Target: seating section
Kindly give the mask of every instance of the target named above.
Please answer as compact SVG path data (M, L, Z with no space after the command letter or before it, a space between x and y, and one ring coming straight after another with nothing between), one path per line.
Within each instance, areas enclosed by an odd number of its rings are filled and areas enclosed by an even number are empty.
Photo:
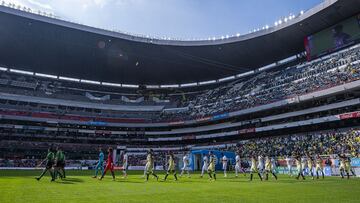
M360 46L355 46L350 49L339 52L325 58L316 60L312 62L308 62L287 68L283 70L262 72L251 78L246 80L241 80L235 84L232 83L226 86L222 86L199 95L195 99L188 102L188 109L186 112L182 111L180 116L186 116L188 119L202 117L249 108L270 103L295 96L328 88L345 83L360 79ZM177 118L172 114L164 116L170 118Z

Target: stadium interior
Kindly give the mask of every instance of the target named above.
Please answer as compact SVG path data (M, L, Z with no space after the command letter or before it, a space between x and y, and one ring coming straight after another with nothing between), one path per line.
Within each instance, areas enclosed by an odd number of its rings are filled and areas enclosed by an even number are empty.
M264 28L252 33L238 36L196 41L158 39L131 35L86 26L2 4L0 10L0 167L7 168L17 167L35 168L51 146L61 146L65 153L67 166L92 169L98 158L98 148L113 147L116 151L116 165L122 165L121 153L125 149L129 156L129 167L136 169L145 165L147 150L152 149L159 158L155 162L156 166L166 168L168 150L174 152L180 167L182 154L198 150L239 151L244 166L248 165L253 152L281 159L278 164L285 165L283 158L298 150L305 156L307 151L334 159L336 155L344 153L359 159L360 142L360 2L355 0L326 0L321 4L278 25ZM316 54L317 34L351 19L357 24L356 36ZM201 170L201 159L197 156L193 161L193 170ZM235 160L230 160L230 166L235 165ZM360 166L354 170L360 175Z

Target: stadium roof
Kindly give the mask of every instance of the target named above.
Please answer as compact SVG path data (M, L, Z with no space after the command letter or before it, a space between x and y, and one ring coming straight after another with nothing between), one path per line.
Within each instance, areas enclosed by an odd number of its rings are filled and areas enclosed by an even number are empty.
M0 7L0 64L22 70L88 80L127 84L168 85L215 80L247 72L295 55L304 51L303 41L305 37L328 27L356 14L360 13L360 0L328 0L285 23L245 35L198 41L184 41L156 39L130 35L91 27L1 6Z

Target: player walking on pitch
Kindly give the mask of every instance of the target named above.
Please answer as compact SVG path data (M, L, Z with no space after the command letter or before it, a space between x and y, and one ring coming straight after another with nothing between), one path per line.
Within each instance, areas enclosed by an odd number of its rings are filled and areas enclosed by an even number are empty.
M292 173L293 173L292 169L292 165L293 161L291 157L292 156L287 156L285 159L287 167L288 172L290 177L292 177Z
M209 165L207 171L210 178L209 180L211 181L216 180L216 174L215 170L216 158L212 151L209 151Z
M250 181L254 180L253 179L253 173L257 173L261 181L262 181L262 177L258 170L258 164L255 156L253 156L255 155L251 156L251 161L250 176Z
M190 167L189 169L190 161L189 155L187 152L183 157L183 166L181 172L180 177L183 176L184 172L186 171L189 178L190 178L190 171L189 173Z
M208 164L208 158L206 154L204 152L203 157L203 163L201 175L200 177L202 178L205 172L206 170L207 172Z
M314 166L314 161L310 154L308 152L307 155L307 165L309 172L310 176L311 174L312 180L314 180L314 176L313 172Z
M298 174L296 178L298 181L300 176L301 176L304 181L305 179L305 178L303 174L302 166L301 161L301 157L300 155L296 155L295 158L295 160L297 168Z
M46 157L38 166L42 165L46 160L46 164L45 168L39 177L36 178L37 181L38 179L38 181L44 176L47 171L49 171L49 172L51 176L51 181L54 181L55 180L54 175L52 168L54 163L54 153L52 148L49 148L48 151L48 153Z
M123 160L123 168L122 166L123 170L123 178L127 178L127 174L128 162L128 155L126 150L124 151Z
M106 163L106 166L104 172L103 171L102 176L98 179L101 180L102 180L105 175L109 169L110 171L113 179L111 180L115 181L114 167L113 158L113 149L110 147L108 150L108 155Z
M263 177L264 167L264 157L261 155L259 155L258 158L258 162L257 169L258 167L258 172L261 176L262 177Z
M158 180L158 176L154 173L154 158L153 151L154 150L150 149L147 156L147 162L145 167L146 173L146 181L148 181L150 173L152 175Z
M267 156L265 159L265 170L266 176L265 180L268 180L268 174L271 173L277 181L277 176L275 174L273 170L273 164L270 158Z
M60 146L59 147L58 145L57 150L55 157L54 174L55 179L57 179L57 175L59 175L61 179L66 177L65 172L65 156ZM61 175L60 171L61 169L62 173Z
M100 170L101 170L101 174L105 173L104 172L103 164L104 162L104 154L101 147L100 149L99 147L99 157L97 163L95 167L95 176L94 174L93 178L97 178L98 172Z
M172 152L169 152L168 167L167 172L164 178L164 180L165 182L167 178L170 173L172 173L174 175L175 181L177 181L177 177L176 173L175 166L174 156Z
M235 168L235 177L238 177L238 173L242 171L244 174L245 175L246 175L245 171L242 169L241 164L240 151L237 151L237 154L235 158L236 163Z
M222 168L224 172L224 177L227 177L227 168L228 160L226 156L226 154L225 156L222 152L221 156L222 154L222 160L221 158L222 164Z
M322 159L319 154L318 156L317 154L316 159L316 168L315 168L317 179L319 179L319 171L320 171L322 175L322 179L324 179L323 165L322 167L323 161Z

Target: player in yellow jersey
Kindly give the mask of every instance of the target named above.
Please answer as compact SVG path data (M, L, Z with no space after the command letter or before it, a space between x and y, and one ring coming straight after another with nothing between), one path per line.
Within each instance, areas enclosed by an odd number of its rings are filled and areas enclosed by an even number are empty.
M301 161L301 157L298 153L295 157L296 167L297 165L298 176L295 178L298 179L300 178L300 175L304 181L305 179L305 178L303 174Z
M146 181L148 181L150 173L152 175L158 180L158 176L155 174L153 168L154 170L154 154L152 149L150 149L147 155L147 160L146 160L147 162L145 167L146 173Z
M207 171L209 175L211 181L212 180L216 180L216 175L215 168L216 162L216 158L212 151L209 151L209 165Z
M319 178L319 171L321 172L323 180L324 178L323 166L323 161L321 157L319 156L321 155L317 155L316 158L316 165L315 169L317 177L318 180Z
M257 173L261 181L262 181L262 177L258 170L257 166L258 164L256 158L255 154L254 156L253 154L251 157L251 162L250 177L250 181L252 181L253 177L253 173Z
M341 177L344 178L344 173L346 173L348 180L349 178L349 171L348 169L350 168L346 167L346 163L347 157L343 154L339 154L338 156L339 158L340 166L339 168Z
M169 152L168 167L167 172L163 180L166 181L167 178L170 173L172 173L174 175L175 181L177 181L177 177L175 167L175 163L174 156L172 152Z
M314 166L314 162L313 157L309 154L311 153L307 153L307 165L309 172L310 176L311 174L312 180L314 180L314 176L313 172Z
M270 157L266 156L265 161L265 172L266 176L265 180L268 180L268 174L271 173L277 181L277 177L274 172L272 166L273 165L271 161Z

